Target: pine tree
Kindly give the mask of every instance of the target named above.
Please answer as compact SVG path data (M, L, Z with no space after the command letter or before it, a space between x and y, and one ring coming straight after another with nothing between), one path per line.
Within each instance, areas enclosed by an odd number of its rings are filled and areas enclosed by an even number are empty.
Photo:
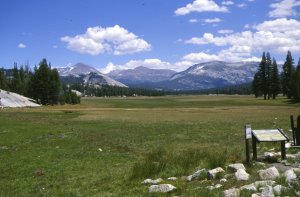
M5 90L7 90L7 80L6 75L3 67L0 71L0 89Z
M269 52L267 52L266 57L266 75L265 73L266 81L266 85L265 83L266 89L266 93L268 97L269 100L271 96L271 92L272 76L272 62L271 57Z
M22 92L21 82L20 75L17 64L15 63L14 62L13 75L11 82L11 86L10 91L21 94Z
M280 91L280 82L278 68L277 63L274 57L273 60L271 70L271 75L270 88L272 97L274 100L279 93Z
M264 51L263 53L262 58L259 66L258 73L257 72L259 81L257 82L258 84L259 90L261 91L263 95L265 100L266 100L267 95L268 91L267 80L267 74L266 76L267 70L266 72L267 68L267 61L266 56Z
M48 60L44 59L40 62L38 69L37 67L35 67L35 71L33 75L30 80L29 86L30 92L31 97L35 99L39 102L44 105L51 104L51 105L59 103L58 102L60 87L60 82L57 70L56 69L52 70L50 65L48 65L47 61Z
M59 75L57 69L52 69L50 73L49 90L49 104L54 105L54 104L58 104L59 99L60 85Z
M254 79L252 83L252 91L254 94L256 98L262 95L260 88L260 78L259 78L260 76L257 72L254 77Z
M292 76L295 71L293 64L293 59L290 51L288 51L285 63L283 65L283 70L281 80L283 95L285 95L290 99L292 95Z
M292 95L291 95L294 101L296 102L300 102L300 57L295 71L293 74L292 81Z

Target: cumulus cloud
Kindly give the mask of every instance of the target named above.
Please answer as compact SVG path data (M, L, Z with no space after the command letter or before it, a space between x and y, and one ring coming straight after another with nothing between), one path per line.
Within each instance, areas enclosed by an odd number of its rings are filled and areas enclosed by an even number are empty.
M300 6L300 1L298 0L281 0L280 2L271 4L270 6L272 9L269 13L269 17L276 18L292 16L297 16L298 14L294 7L296 7Z
M196 19L189 19L190 24L191 23L195 23L200 22Z
M223 6L220 6L217 4L212 0L194 0L193 2L188 4L184 7L179 8L175 11L175 15L179 16L184 15L186 15L192 12L227 12L229 11L227 7Z
M232 1L224 1L223 0L222 5L234 5L234 2Z
M28 46L24 45L26 44L20 43L18 44L18 48L26 48Z
M67 43L67 48L71 50L82 54L97 55L104 53L112 53L115 55L121 55L135 53L143 51L151 50L151 45L144 40L140 38L134 34L123 28L118 25L116 25L112 27L103 28L98 26L94 27L89 27L84 34L77 35L73 37L67 36L62 37L61 41Z
M222 34L230 34L234 32L233 30L229 29L222 29L217 31L219 32L217 33Z
M242 3L235 5L240 8L243 8L247 6L247 4L245 3Z
M275 53L281 54L285 54L289 50L296 52L300 52L300 21L293 19L280 18L282 19L278 19L270 21L266 21L253 27L255 31L246 31L229 34L222 36L216 36L210 33L205 33L200 37L194 37L184 42L192 44L202 45L211 44L218 46L229 47L222 50L218 53L218 57L227 59L229 58L235 61L239 61L244 59L251 58L252 53L265 51L269 51Z
M222 21L220 18L212 18L210 19L204 19L204 22L207 23L218 23Z

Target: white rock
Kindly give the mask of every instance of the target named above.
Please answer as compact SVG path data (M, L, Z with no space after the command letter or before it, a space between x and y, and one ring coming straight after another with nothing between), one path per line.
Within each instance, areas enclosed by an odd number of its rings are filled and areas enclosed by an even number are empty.
M275 178L279 177L279 173L276 167L272 166L274 167L271 167L265 170L260 170L258 171L259 173L260 178L263 180L275 179Z
M222 169L224 168L219 167L208 171L208 177L212 179L215 179L217 174L224 172L226 172Z
M220 178L220 182L227 182L227 179L226 178L222 178L221 180Z
M217 189L223 186L220 184L216 184L215 186L211 185L213 186L207 186L208 189L211 190Z
M250 196L252 197L261 197L260 193L255 193Z
M292 154L286 154L286 158L295 159L296 159L296 156Z
M150 179L146 179L141 183L146 184L154 184L154 185L159 183L163 181L163 179L159 178L155 180Z
M235 174L236 179L239 181L245 181L249 180L250 175L243 169L238 169L236 173Z
M241 163L236 163L234 164L230 164L228 165L228 169L234 170L235 172L239 169L241 169L246 170L245 166Z
M285 187L281 185L277 185L273 187L273 191L276 195L280 195L282 191L287 190L287 187Z
M253 191L257 191L257 189L254 183L246 185L245 185L239 188L242 190L248 190Z
M236 188L233 188L223 191L224 197L239 197L240 195L240 190Z
M177 177L170 177L166 180L172 181L176 181L177 179Z
M163 193L170 192L176 189L176 187L170 184L162 184L158 185L151 185L149 188L149 192L152 193Z
M261 193L261 197L274 197L273 188L270 186L266 186Z
M263 181L258 181L254 182L254 184L257 188L260 187L264 187L268 185L272 186L273 185L277 182L270 180L265 180Z
M284 175L286 179L287 182L291 182L297 179L297 175L295 173L293 169L288 169L290 170L285 171Z
M206 176L207 172L206 169L202 169L195 172L195 173L186 177L187 182L188 181L191 181L198 178L202 175L205 174Z

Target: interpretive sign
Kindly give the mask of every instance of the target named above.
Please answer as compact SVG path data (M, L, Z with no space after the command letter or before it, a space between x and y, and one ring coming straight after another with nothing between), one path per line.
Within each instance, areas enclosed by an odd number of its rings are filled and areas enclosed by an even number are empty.
M256 130L252 130L252 141L253 155L253 159L257 160L257 143L262 142L281 142L281 155L282 159L286 159L285 142L285 141L289 141L289 140L288 136L284 133L282 129L278 128L279 129L270 129Z
M266 129L264 130L252 130L253 135L254 135L259 142L267 142L280 141L284 141L289 139L278 129Z

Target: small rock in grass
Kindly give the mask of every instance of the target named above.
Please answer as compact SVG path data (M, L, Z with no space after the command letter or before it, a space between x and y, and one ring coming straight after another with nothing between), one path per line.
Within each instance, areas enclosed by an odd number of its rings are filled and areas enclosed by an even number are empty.
M238 169L236 173L235 174L236 179L239 181L245 181L249 180L250 175L243 169Z
M176 189L176 187L170 184L162 184L158 185L151 185L149 188L149 192L152 193L165 193L170 192Z
M220 184L216 184L215 186L211 185L213 186L207 186L208 189L211 190L217 189L223 186Z
M186 177L187 182L188 181L191 181L195 179L197 179L203 175L206 175L207 173L206 169L202 169L195 172L195 173Z
M257 189L254 183L246 185L245 185L239 188L242 190L248 190L253 191L257 191Z
M260 193L255 193L250 196L252 197L261 197Z
M273 188L270 186L266 186L261 193L261 197L274 197Z
M272 186L273 185L277 182L270 180L265 180L263 181L258 181L254 182L254 184L257 188L260 187L264 187L268 185Z
M227 182L227 179L226 178L222 178L221 180L220 178L220 182Z
M221 173L226 172L222 169L224 168L219 167L208 171L208 177L212 179L215 179L218 174Z
M240 190L236 188L233 188L223 191L224 197L239 197L240 195Z
M279 177L279 173L276 167L272 166L274 167L271 167L265 170L260 170L258 171L259 173L260 178L263 180L267 180L272 179L272 180L278 177Z
M172 181L176 181L177 179L177 177L170 177L166 180Z
M297 179L297 175L295 173L293 169L288 169L290 170L285 171L284 175L287 182L291 182Z
M276 195L280 195L282 192L283 191L288 189L288 188L281 185L277 185L273 187L273 190Z
M236 172L237 170L241 169L246 170L245 166L241 163L236 163L234 164L230 164L228 165L228 169L229 169Z
M159 183L163 181L163 179L159 178L155 180L150 179L146 179L141 183L144 184L154 184L154 185Z

